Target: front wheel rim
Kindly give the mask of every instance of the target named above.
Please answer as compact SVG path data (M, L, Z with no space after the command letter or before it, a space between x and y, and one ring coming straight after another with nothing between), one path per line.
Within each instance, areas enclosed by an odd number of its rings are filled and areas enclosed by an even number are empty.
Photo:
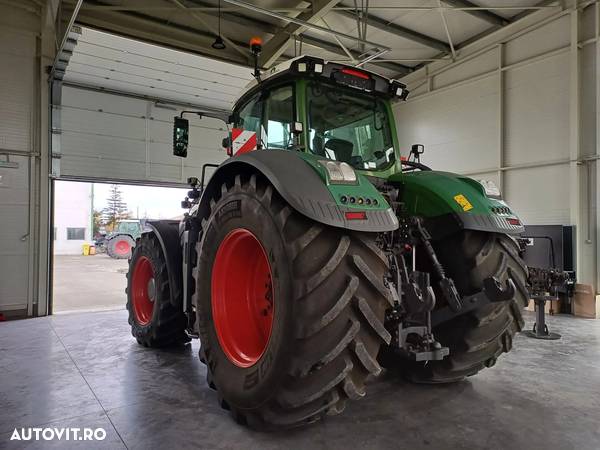
M153 270L151 261L145 255L138 258L133 271L131 287L132 291L132 305L135 318L138 323L143 326L149 324L152 319L156 297L156 288Z
M274 309L273 287L271 269L265 250L256 236L247 229L237 228L228 233L220 244L214 261L211 280L211 302L213 321L220 346L229 360L239 367L247 368L255 364L265 352L272 332Z

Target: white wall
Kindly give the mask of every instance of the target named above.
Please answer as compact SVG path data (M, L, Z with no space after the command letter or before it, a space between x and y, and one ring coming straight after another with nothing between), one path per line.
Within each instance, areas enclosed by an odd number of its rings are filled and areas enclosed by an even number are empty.
M42 192L47 192L47 176L42 175L47 158L47 151L41 144L47 134L47 127L41 106L47 84L41 82L42 68L53 55L54 36L48 39L48 31L41 17L45 9L28 0L24 0L17 5L4 2L0 4L0 134L0 311L8 317L30 315L38 311L45 312L45 302L38 302L38 298L45 298L46 260L47 254L40 244L45 238L41 225L45 221L48 199Z
M453 171L477 178L491 179L501 186L505 198L526 224L560 224L576 226L579 281L598 285L598 201L596 187L598 148L596 138L598 119L596 114L598 74L596 56L600 51L595 36L595 25L598 5L593 5L580 12L541 12L533 14L520 25L499 32L480 42L465 48L456 63L438 62L408 76L404 80L412 91L409 101L396 106L398 132L401 148L407 153L413 143L422 143L427 148L423 160L434 168Z
M78 255L82 254L82 247L84 243L91 243L92 203L92 183L57 181L54 184L54 226L55 230L54 251L54 255ZM67 228L85 228L84 240L67 240Z

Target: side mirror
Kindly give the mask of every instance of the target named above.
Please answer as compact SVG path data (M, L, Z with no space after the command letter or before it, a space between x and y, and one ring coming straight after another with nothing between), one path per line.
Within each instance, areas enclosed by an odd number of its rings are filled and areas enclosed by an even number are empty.
M419 155L423 154L425 149L423 144L413 144L411 148L411 152L416 158Z
M232 146L231 137L229 136L222 139L222 147L227 150L226 151L228 156L232 156L233 152L232 151Z
M303 131L303 123L301 122L293 122L292 124L292 128L291 130L293 134L298 135L302 133Z
M174 117L173 142L173 154L176 156L185 158L187 156L189 133L189 120L179 117Z

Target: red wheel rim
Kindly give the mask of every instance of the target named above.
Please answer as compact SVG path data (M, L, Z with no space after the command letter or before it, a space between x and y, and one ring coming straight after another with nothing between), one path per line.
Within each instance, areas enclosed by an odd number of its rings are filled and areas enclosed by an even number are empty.
M249 367L255 364L265 352L272 330L274 303L271 270L265 251L255 235L248 230L239 228L228 233L219 246L213 265L211 284L211 301L213 320L220 345L224 352L231 362L240 367Z
M118 240L115 245L115 252L120 255L128 254L130 252L131 248L128 241L126 240Z
M134 315L137 322L141 325L146 325L151 322L155 301L156 291L152 264L147 257L143 256L138 258L133 271L131 287L132 291L132 303Z

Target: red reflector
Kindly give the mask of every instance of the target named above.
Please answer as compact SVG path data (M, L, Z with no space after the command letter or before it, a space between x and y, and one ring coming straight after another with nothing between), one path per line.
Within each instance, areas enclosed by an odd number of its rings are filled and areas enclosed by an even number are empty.
M340 70L342 71L341 72L345 74L359 78L368 80L371 77L367 74L360 71L348 68L344 68Z
M506 219L509 224L515 226L520 226L521 224L520 220L516 218L508 218Z
M362 211L358 211L360 212L345 212L345 218L348 220L365 220L367 219L366 212Z

